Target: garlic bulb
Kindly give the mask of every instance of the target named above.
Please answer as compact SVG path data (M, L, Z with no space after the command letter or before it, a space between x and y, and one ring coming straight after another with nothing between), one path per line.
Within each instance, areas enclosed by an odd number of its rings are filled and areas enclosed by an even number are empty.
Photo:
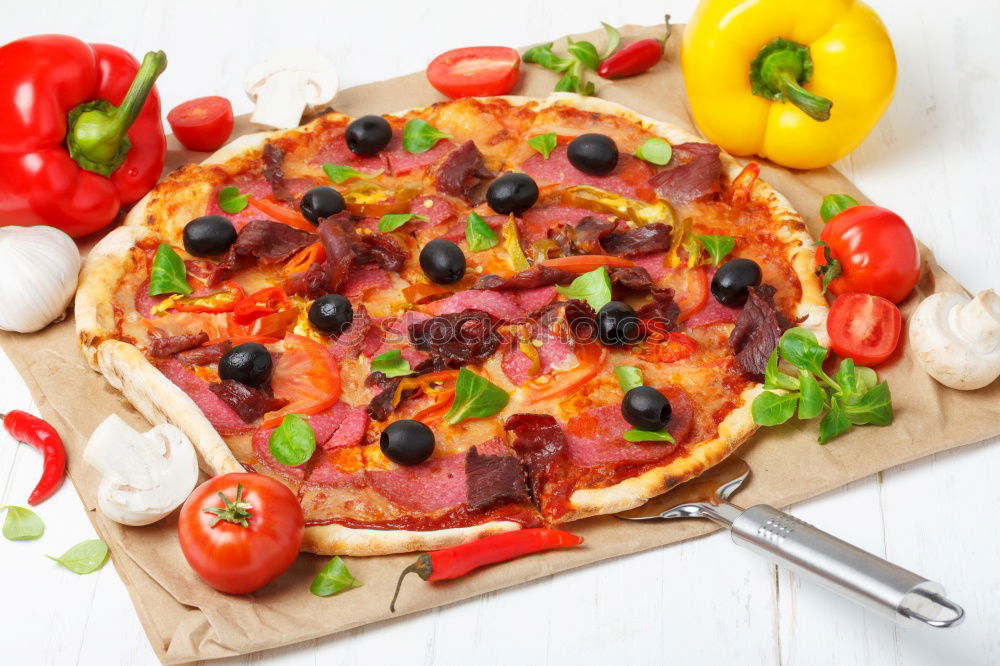
M74 241L65 233L52 227L44 226L25 227L9 226L0 228L0 266L5 273L0 283L0 329L21 332L38 331L63 315L76 290L81 264L80 253Z

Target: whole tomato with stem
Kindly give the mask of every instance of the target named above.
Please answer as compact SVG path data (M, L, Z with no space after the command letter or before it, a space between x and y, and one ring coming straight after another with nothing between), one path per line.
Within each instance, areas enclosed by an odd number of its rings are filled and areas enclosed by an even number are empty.
M304 521L301 507L294 494L279 481L263 475L250 473L232 473L211 479L195 489L181 508L178 526L180 545L187 561L203 580L216 589L231 594L245 594L257 590L287 570L298 556L304 533Z
M844 210L831 219L820 234L820 244L816 251L816 259L824 287L837 295L854 292L880 296L895 304L905 299L916 285L920 274L920 254L915 238L905 221L898 215L886 209L874 206L855 206Z

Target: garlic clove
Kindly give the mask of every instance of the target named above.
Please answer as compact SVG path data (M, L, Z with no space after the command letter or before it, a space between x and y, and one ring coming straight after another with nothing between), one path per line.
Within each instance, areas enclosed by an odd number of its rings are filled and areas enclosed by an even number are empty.
M178 428L169 424L162 424L145 433L140 433L129 426L116 415L111 415L93 431L84 452L83 458L103 475L98 488L98 507L105 516L122 524L136 526L150 524L166 516L183 503L198 481L197 455L190 441Z
M7 272L0 281L0 329L25 333L37 331L63 316L76 290L81 264L80 253L73 239L60 230L46 226L23 227L9 226L0 228L0 266Z
M971 299L963 293L949 292L933 294L922 301L910 319L909 338L914 355L929 374L943 385L962 390L971 390L987 386L1000 376L1000 297L990 289Z

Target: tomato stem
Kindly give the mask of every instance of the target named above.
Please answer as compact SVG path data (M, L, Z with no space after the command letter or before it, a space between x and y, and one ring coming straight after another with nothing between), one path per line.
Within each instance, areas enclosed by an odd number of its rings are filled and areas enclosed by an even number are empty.
M236 494L235 501L230 501L221 490L218 494L225 506L221 508L203 508L204 512L216 515L209 526L214 527L221 521L240 526L245 528L248 527L248 521L251 516L252 505L243 499L243 489L242 484L238 484Z

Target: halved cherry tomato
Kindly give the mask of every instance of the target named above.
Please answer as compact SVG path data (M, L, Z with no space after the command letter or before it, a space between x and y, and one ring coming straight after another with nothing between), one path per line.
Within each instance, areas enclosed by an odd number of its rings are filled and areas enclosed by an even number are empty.
M706 305L709 294L708 278L704 266L699 266L694 268L682 267L669 272L668 280L675 289L675 301L681 310L677 321L682 322L695 313L699 311Z
M899 309L890 301L879 296L857 293L848 293L838 297L831 306L827 321L827 330L830 336L833 350L842 358L852 358L857 365L869 367L882 363L891 355L897 346L901 328L901 315Z
M624 258L608 255L578 255L574 256L561 257L545 260L539 263L550 268L556 268L579 274L587 273L602 266L609 268L622 267L630 267L636 265L632 261Z
M603 345L596 343L590 343L577 346L575 353L579 363L576 367L566 371L540 377L527 383L523 388L526 404L532 404L569 394L585 384L602 370L608 355L607 350Z
M167 119L175 136L186 149L198 151L215 151L227 141L234 127L233 107L227 98L216 96L210 96L190 100L175 107L167 114Z
M287 404L279 410L265 414L262 427L276 427L287 414L309 415L321 412L336 403L342 393L338 362L323 345L308 338L288 333L282 341L283 351L277 359L272 380L272 389L276 398L288 400Z
M426 74L429 81L438 91L450 98L473 96L507 95L517 82L520 63L520 57L517 51L509 47L482 46L461 48L448 51L436 57L428 66Z
M237 324L246 325L264 316L288 309L290 305L288 297L280 287L267 287L247 296L236 303L233 309L233 319Z
M304 534L304 521L301 505L288 487L276 480L260 474L231 473L208 480L193 491L181 508L178 523L179 542L186 560L204 581L218 590L232 594L245 594L257 590L287 570L297 558Z
M249 200L250 205L273 220L294 228L312 233L316 233L316 226L311 224L300 212L291 209L269 199L260 199L251 197Z
M853 292L878 295L896 304L900 302L914 289L920 274L920 253L912 232L902 218L889 210L873 206L856 206L842 211L830 220L820 234L820 241L826 244L835 263L828 267L824 247L817 247L816 258L821 272L833 271L834 276L828 290L838 295Z

